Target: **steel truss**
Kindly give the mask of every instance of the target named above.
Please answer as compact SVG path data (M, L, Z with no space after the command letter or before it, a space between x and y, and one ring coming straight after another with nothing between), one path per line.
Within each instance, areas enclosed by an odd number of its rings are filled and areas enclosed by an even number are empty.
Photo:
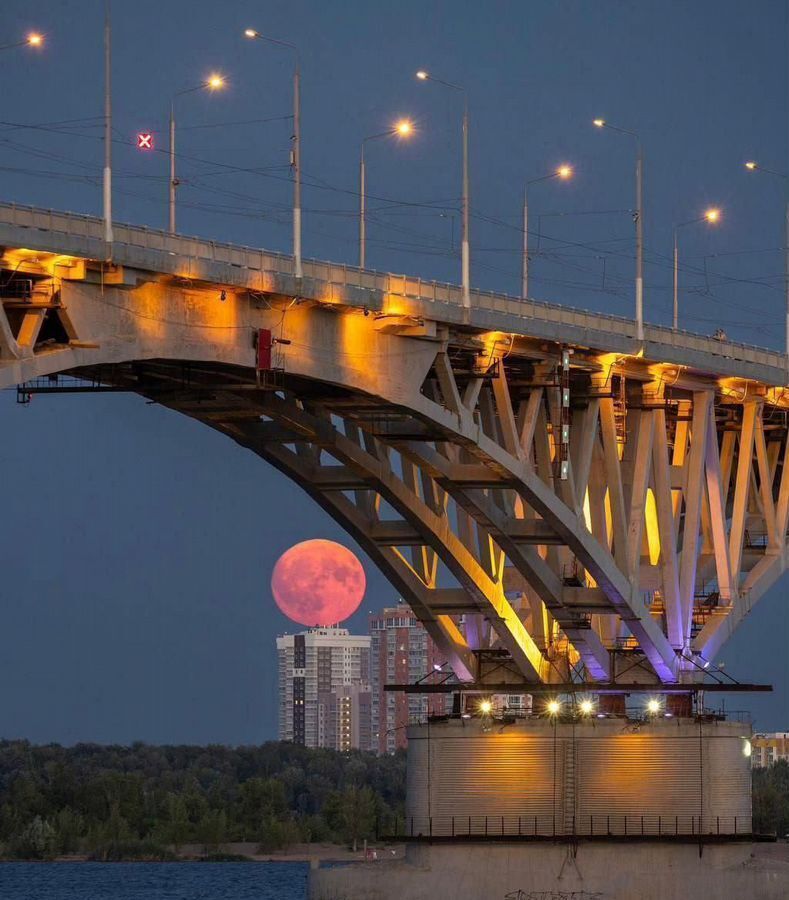
M425 625L461 682L484 684L480 652L499 649L511 663L506 679L515 685L610 684L621 673L616 664L626 654L631 681L649 684L698 684L726 639L785 570L789 511L789 447L783 390L756 383L725 379L646 361L518 336L444 325L408 316L379 315L292 297L231 295L219 303L215 288L144 282L122 271L111 272L119 287L39 279L40 304L7 297L0 318L0 385L19 386L21 398L64 390L130 390L211 426L254 452L291 478L356 539ZM255 369L253 334L263 328L276 335L270 372ZM59 372L83 379L66 385L49 380ZM211 337L220 326L233 329L233 340ZM84 266L70 269L76 282L86 277Z

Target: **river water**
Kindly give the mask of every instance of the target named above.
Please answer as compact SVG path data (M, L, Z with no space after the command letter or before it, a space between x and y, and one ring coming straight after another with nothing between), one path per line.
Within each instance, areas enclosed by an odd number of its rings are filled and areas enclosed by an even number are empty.
M299 863L265 863L0 863L0 900L306 900L308 865Z

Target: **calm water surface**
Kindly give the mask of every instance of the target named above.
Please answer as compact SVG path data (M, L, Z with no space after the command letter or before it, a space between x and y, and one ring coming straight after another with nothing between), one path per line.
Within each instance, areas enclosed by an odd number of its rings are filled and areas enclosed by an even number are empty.
M125 863L113 864L79 863L1 863L0 868L0 900L305 900L308 866L300 863Z

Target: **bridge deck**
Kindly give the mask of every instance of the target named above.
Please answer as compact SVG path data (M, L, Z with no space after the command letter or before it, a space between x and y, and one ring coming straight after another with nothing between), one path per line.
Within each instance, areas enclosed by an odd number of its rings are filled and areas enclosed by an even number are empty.
M750 378L771 385L786 385L789 362L784 354L771 350L655 325L645 325L644 343L637 341L635 320L474 289L471 295L472 310L462 310L461 289L455 285L317 260L304 261L304 279L294 278L293 256L130 225L115 225L111 259L118 265L235 287L289 294L378 311L420 316L437 321L531 336L614 353L641 355L647 360L675 364L713 375ZM0 203L0 244L99 260L108 258L101 218L5 203Z

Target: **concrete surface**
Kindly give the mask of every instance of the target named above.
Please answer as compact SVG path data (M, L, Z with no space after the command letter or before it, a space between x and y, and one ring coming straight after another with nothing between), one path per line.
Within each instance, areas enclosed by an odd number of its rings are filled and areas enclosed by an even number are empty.
M669 845L655 842L644 844L610 843L581 843L575 852L568 844L519 844L411 845L404 860L376 862L313 870L310 874L309 900L539 900L707 900L785 900L789 895L789 853L786 845L725 844L705 846L700 857L698 844Z

